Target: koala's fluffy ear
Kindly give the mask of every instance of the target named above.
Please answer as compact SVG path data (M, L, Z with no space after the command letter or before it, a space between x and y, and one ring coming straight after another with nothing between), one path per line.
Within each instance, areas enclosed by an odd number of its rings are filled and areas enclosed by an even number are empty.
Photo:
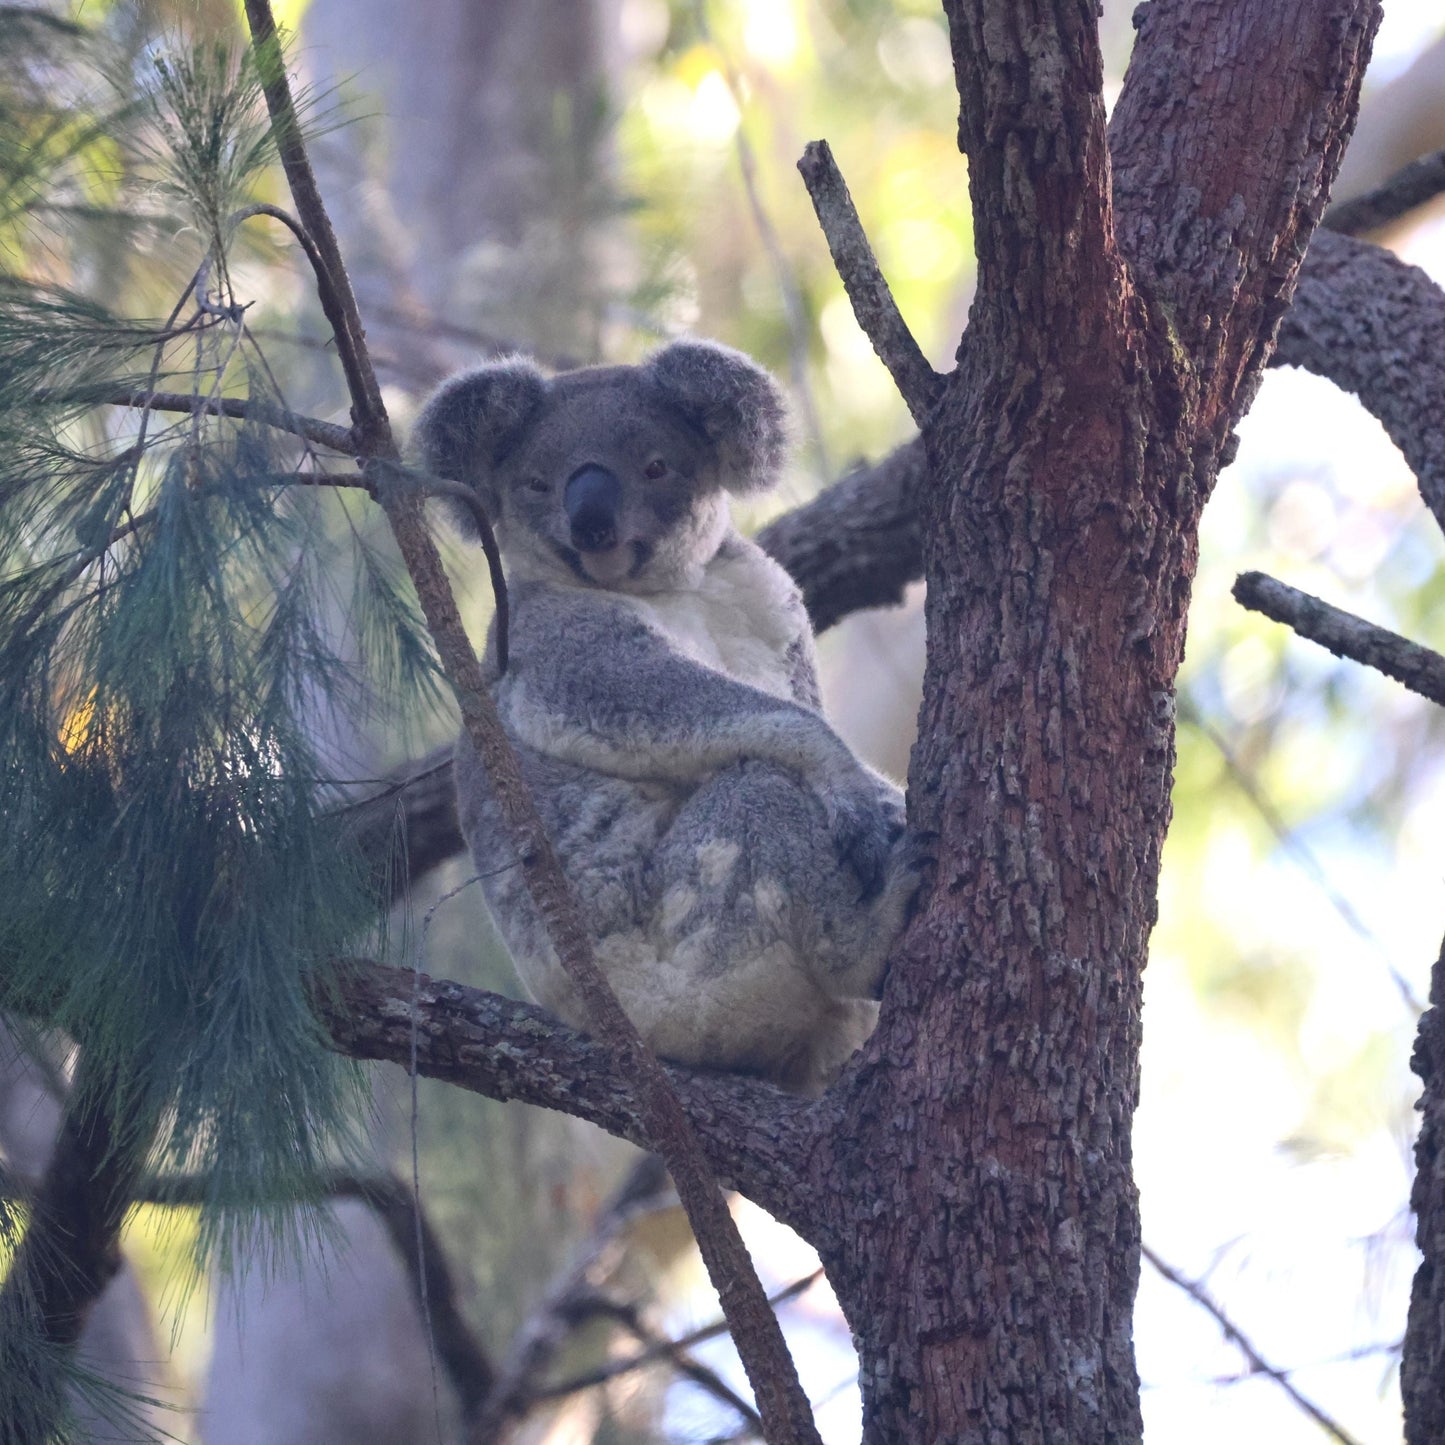
M781 388L767 372L741 353L716 343L690 340L674 342L653 355L643 368L648 379L709 438L718 450L723 485L739 495L766 490L776 483L788 442L787 407Z
M463 372L445 381L429 398L415 420L411 443L421 466L431 473L470 485L478 491L485 509L495 519L499 501L493 482L496 466L515 442L544 398L548 383L534 364L522 357L514 357ZM464 531L472 531L463 508L453 511Z

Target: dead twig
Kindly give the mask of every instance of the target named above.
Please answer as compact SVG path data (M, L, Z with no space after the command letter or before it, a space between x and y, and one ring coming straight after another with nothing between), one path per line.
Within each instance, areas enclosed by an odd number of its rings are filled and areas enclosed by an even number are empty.
M1321 222L1322 227L1347 235L1355 236L1382 228L1445 193L1445 148L1408 163L1376 188L1364 194L1341 201L1329 207Z
M1236 601L1281 623L1339 656L1378 670L1436 704L1445 706L1445 658L1433 651L1259 572L1241 573L1232 591Z
M939 395L943 378L932 368L903 319L870 246L850 194L826 140L808 143L798 165L858 323L891 375L915 422L923 427Z
M1163 1259L1147 1245L1142 1245L1142 1255L1162 1277L1183 1291L1219 1324L1226 1339L1239 1350L1247 1362L1250 1373L1264 1375L1279 1385L1299 1408L1342 1445L1359 1445L1358 1441L1320 1407L1302 1393L1290 1380L1287 1372L1267 1362L1253 1344L1208 1292L1201 1282L1192 1280Z

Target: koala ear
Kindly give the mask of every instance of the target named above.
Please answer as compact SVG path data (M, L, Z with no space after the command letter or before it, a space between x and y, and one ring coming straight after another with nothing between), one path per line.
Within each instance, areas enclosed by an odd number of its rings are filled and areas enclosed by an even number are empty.
M767 490L776 483L788 442L787 406L781 389L769 373L738 351L715 343L691 340L674 342L653 355L644 367L645 375L667 400L703 431L718 451L723 486L739 495Z
M496 515L498 500L493 481L496 466L515 442L544 398L548 383L534 364L524 357L514 357L463 372L445 381L429 398L417 416L412 433L412 446L421 466L431 473L475 487L491 517ZM455 512L464 531L472 531L459 507Z

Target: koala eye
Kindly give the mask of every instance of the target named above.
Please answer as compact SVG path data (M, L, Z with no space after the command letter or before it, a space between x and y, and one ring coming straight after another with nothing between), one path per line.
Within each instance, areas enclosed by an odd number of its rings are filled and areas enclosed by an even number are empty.
M659 457L648 462L644 470L645 478L652 480L658 480L667 474L668 470L667 462Z
M527 490L536 494L546 494L551 490L549 482L545 478L538 476L532 476L527 478L524 484Z

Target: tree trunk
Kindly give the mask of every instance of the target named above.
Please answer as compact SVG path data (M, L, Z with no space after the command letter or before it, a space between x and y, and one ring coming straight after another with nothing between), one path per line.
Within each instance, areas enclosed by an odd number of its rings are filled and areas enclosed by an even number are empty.
M819 1247L858 1339L867 1442L1122 1442L1142 1433L1131 1333L1140 1239L1129 1135L1138 1092L1141 984L1170 800L1176 675L1182 656L1199 516L1232 424L1246 407L1348 131L1374 20L1372 4L1191 3L1161 0L1141 10L1141 36L1106 150L1093 5L1031 6L960 0L949 7L979 255L979 288L956 370L923 434L931 472L920 494L927 580L928 668L909 791L910 825L931 843L936 866L923 908L892 961L881 1024L814 1169L822 1196L837 1202ZM1221 83L1255 84L1251 111ZM1246 76L1266 54L1271 75Z

